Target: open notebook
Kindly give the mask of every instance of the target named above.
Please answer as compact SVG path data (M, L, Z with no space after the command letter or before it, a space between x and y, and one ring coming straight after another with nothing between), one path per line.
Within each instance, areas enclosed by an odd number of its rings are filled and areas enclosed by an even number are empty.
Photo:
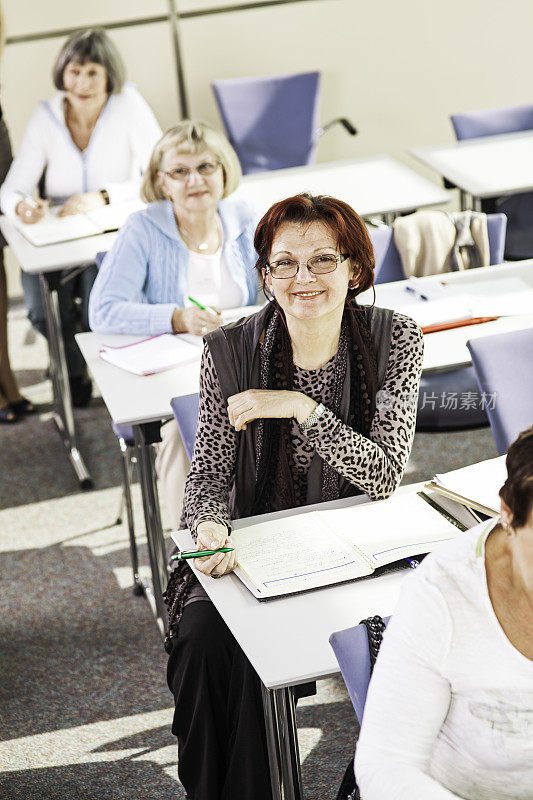
M60 217L52 211L35 224L28 225L18 218L14 218L14 225L31 244L38 247L79 239L118 230L124 223L130 214L144 207L144 205L139 199L127 202L102 206L84 214L77 214L64 217Z
M162 334L132 344L115 347L107 345L102 347L99 352L100 357L107 362L134 374L146 376L195 361L200 360L202 352L202 338L170 334Z
M505 455L458 469L447 473L435 475L432 481L426 484L426 488L468 507L492 517L498 516L500 512L500 504L499 491L507 477L505 462L506 456Z
M387 500L344 508L304 513L233 530L232 537L238 552L238 566L234 572L257 599L265 599L327 586L371 575L376 569L404 559L429 552L441 543L460 534L460 529L416 495L399 495Z

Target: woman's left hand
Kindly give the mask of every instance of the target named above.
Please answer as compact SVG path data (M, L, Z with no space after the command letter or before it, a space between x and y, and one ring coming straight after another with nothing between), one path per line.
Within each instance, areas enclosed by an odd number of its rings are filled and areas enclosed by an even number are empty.
M246 429L248 423L256 419L265 418L296 418L300 424L311 414L318 404L313 400L302 393L296 391L250 389L228 398L228 414L230 423L237 431Z
M59 211L57 216L63 216L74 215L80 213L85 213L97 207L105 205L104 199L102 195L98 190L81 194L77 194L73 195L67 199Z

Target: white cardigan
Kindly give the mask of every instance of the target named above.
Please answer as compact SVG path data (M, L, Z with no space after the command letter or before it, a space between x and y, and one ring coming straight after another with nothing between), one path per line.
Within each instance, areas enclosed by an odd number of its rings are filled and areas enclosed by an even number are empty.
M73 194L106 189L113 203L138 197L141 173L147 166L153 147L161 135L161 129L147 103L131 84L126 84L121 92L110 96L98 119L87 148L82 152L75 146L65 122L63 92L56 94L51 100L41 102L34 111L28 123L18 153L0 190L0 205L3 213L12 216L21 197L17 192L32 194L45 171L45 197L60 203Z
M494 612L488 592L485 565L485 539L495 523L484 523L439 548L403 583L400 600L386 632L369 688L355 760L355 774L364 800L451 800L458 797L468 800L531 800L533 796L533 663L509 642Z

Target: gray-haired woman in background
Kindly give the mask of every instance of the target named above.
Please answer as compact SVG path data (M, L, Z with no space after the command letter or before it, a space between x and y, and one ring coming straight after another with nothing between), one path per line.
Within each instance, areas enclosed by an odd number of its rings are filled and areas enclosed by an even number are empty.
M134 87L124 83L124 65L116 47L102 29L75 32L61 48L53 69L54 84L59 91L51 100L40 103L32 114L19 150L0 192L0 205L5 215L18 216L25 224L33 224L45 215L49 202L62 205L58 215L63 216L85 212L111 202L119 202L138 197L142 170L147 166L151 151L161 132L153 113ZM74 405L84 405L90 400L91 386L81 354L74 339L78 327L88 331L87 310L89 294L96 275L96 267L92 265L75 278L62 284L59 299L68 368ZM40 332L46 335L45 317L38 277L23 274L23 284L30 320ZM31 203L27 200L38 188L41 196ZM82 300L81 320L75 302L77 296Z

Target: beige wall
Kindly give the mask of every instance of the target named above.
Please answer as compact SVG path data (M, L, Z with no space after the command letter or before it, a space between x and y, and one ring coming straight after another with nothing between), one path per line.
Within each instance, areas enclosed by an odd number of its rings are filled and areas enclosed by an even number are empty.
M444 4L423 0L383 0L379 4L357 0L310 0L286 6L254 9L181 21L181 34L186 80L192 114L219 123L210 87L212 78L317 69L322 71L322 120L341 114L351 117L361 133L355 140L339 129L329 132L320 144L318 158L324 160L383 152L391 153L414 165L405 151L411 146L452 140L448 117L451 112L472 108L531 102L531 40L533 5L529 0L447 0ZM153 107L163 127L172 123L179 114L170 28L165 22L112 30L111 35L122 51L130 76ZM7 36L66 27L165 14L168 8L166 0L64 0L4 0ZM38 100L53 93L49 70L62 39L48 39L44 41L7 45L2 66L2 101L15 144L19 141L26 120ZM214 0L176 0L181 12L215 5ZM219 0L218 6L230 5L230 0Z

